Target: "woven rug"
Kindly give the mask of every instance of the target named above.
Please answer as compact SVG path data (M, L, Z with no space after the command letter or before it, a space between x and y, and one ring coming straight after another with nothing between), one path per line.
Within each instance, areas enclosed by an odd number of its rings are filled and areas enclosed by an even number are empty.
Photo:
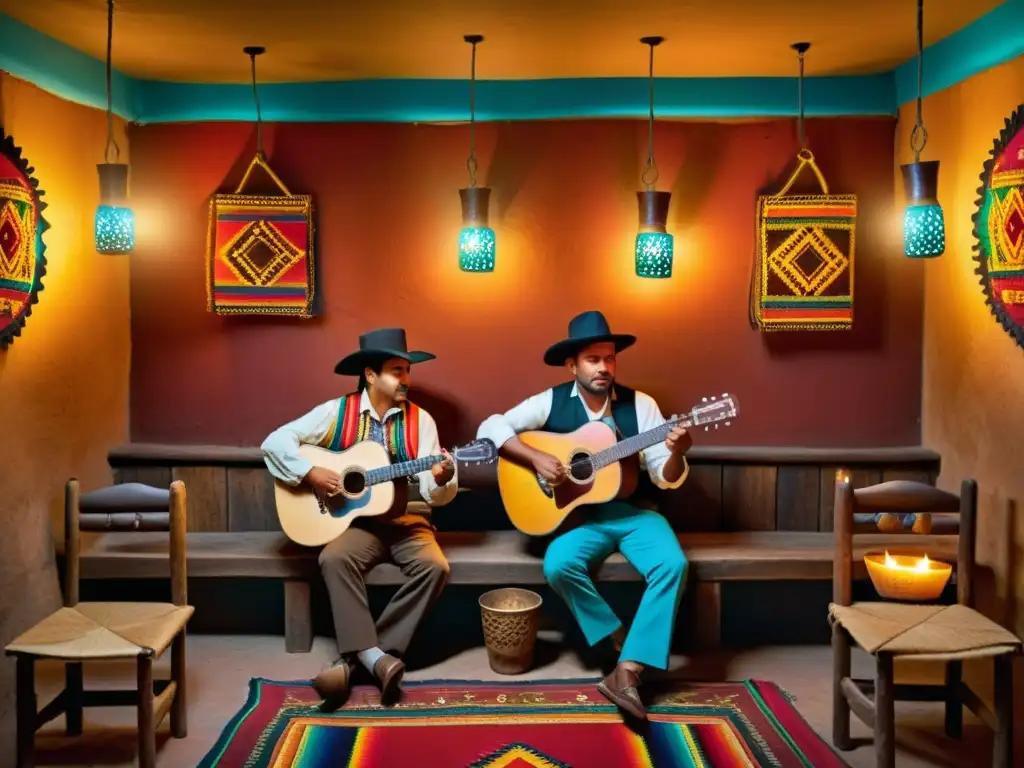
M382 708L374 688L356 687L346 707L330 715L319 712L317 695L307 683L272 681L258 678L251 681L248 699L202 762L199 768L299 768L413 766L476 768L600 768L638 766L653 768L796 767L828 768L846 766L800 717L785 693L772 682L756 681L684 685L656 694L649 708L649 724L633 730L625 726L614 708L596 689L596 680L554 680L506 683L455 681L406 682L403 702L391 708Z

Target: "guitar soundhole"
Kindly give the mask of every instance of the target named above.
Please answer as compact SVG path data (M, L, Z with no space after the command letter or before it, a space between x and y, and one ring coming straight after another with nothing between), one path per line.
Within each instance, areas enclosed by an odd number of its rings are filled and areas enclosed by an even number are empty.
M366 487L366 477L360 472L356 471L352 471L345 474L342 481L342 485L344 493L349 496L356 496L362 493Z
M574 453L570 458L568 469L572 480L576 482L585 482L589 480L593 477L594 471L590 455L586 453L581 452L579 453Z

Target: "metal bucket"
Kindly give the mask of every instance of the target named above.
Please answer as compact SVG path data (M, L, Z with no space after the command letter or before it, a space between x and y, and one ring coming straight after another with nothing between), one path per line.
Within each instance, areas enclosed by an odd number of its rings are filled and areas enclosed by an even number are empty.
M528 671L532 665L542 602L540 595L528 590L516 588L501 588L484 593L479 599L485 644L491 669L500 674L518 674Z

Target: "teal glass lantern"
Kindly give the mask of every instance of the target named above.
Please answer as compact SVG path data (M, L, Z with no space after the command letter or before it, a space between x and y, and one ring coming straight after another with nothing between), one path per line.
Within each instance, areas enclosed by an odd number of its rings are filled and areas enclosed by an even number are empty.
M97 166L100 180L100 204L96 211L94 229L95 245L97 252L107 255L122 255L131 253L135 245L134 213L127 203L127 188L128 164L104 163Z
M666 225L671 193L646 190L637 193L639 208L639 229L635 243L635 271L637 276L648 278L670 278L672 274L674 254L674 236L667 232Z
M488 225L488 215L490 188L472 187L459 190L461 201L463 226L459 235L459 266L462 271L480 273L493 272L495 267L496 243L495 233Z
M938 160L900 165L905 188L907 203L904 213L903 234L905 256L911 258L933 258L943 255L945 248L945 237L944 214L937 198L937 179L939 167Z

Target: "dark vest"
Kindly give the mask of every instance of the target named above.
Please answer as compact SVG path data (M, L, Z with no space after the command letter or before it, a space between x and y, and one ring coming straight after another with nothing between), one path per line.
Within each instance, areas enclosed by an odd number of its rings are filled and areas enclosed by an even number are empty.
M572 432L588 423L589 419L581 396L571 396L575 382L567 382L553 387L551 411L541 430L563 434ZM639 430L635 402L635 391L620 384L614 384L615 395L611 403L611 415L620 440L638 435ZM655 487L645 471L639 471L636 491L627 499L632 503L651 508L656 508ZM638 462L639 456L635 455L624 460L631 462Z

